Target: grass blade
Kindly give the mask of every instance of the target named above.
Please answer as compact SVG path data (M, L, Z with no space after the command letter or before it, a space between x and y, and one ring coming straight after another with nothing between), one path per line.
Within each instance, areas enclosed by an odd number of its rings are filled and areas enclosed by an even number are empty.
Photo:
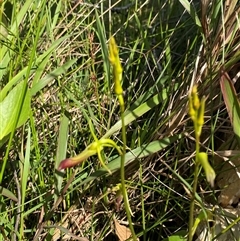
M240 141L240 103L238 99L236 91L230 78L226 72L222 70L220 82L221 84L221 88L224 100L230 119L231 123L233 127L234 132Z
M23 237L24 227L24 214L25 204L26 190L29 172L30 170L30 158L31 142L30 144L31 138L31 130L29 126L28 131L27 141L25 154L24 161L21 166L21 205L21 213L20 232L20 237Z
M194 20L196 25L200 27L202 27L201 23L195 10L188 0L179 0L179 1L190 15L193 19Z
M67 115L63 115L63 116L60 123L60 127L58 140L58 144L56 158L55 166L55 170L59 168L58 167L61 161L62 160L66 158L67 143L68 137L68 129L69 119L65 116ZM63 179L63 175L60 175L59 171L57 172L55 172L56 188L57 192L55 196L55 201L57 199L61 189Z
M151 110L162 102L167 98L167 90L165 89L163 89L161 93L155 95L142 104L131 111L127 111L124 117L125 119L125 125L127 125L129 124L144 114ZM107 131L107 133L102 137L105 138L106 138L110 136L116 132L121 129L122 125L122 121L120 119L115 125L111 127L111 129Z
M30 92L31 92L31 95L35 95L36 93L42 89L53 80L60 75L66 73L66 72L77 60L78 59L75 59L71 60L59 67L42 79L35 84L32 88Z

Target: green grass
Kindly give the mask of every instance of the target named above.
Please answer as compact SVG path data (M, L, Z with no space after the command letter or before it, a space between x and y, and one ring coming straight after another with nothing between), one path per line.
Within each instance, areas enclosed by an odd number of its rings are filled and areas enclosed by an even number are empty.
M114 173L110 175L101 165L96 155L77 166L63 171L58 171L59 164L63 159L77 155L94 141L88 125L88 119L92 121L97 139L110 138L122 147L121 133L122 125L118 100L114 93L112 71L108 56L108 39L113 34L118 45L123 68L123 85L126 110L124 116L127 140L125 162L125 181L131 208L134 214L132 218L136 234L142 241L163 240L179 232L187 233L192 186L194 178L195 141L193 124L188 115L188 99L189 91L193 84L198 84L199 96L206 96L205 122L200 144L202 151L214 152L237 148L233 132L221 93L219 71L223 66L231 79L235 77L239 62L238 17L230 13L240 11L236 1L226 10L223 1L211 1L206 10L200 3L190 4L187 0L171 1L146 1L142 0L128 1L100 1L94 6L91 1L43 0L23 1L10 0L3 6L5 10L0 12L2 21L5 25L0 41L0 217L0 240L61 240L68 234L74 239L81 237L87 240L118 240L114 229L114 217L122 224L128 226L125 209L122 201L117 208L115 187L120 181L120 157L116 151L109 147L105 151L106 166ZM198 177L198 187L195 199L197 209L208 211L210 202L217 205L218 188L217 182L213 190L208 184L202 170Z

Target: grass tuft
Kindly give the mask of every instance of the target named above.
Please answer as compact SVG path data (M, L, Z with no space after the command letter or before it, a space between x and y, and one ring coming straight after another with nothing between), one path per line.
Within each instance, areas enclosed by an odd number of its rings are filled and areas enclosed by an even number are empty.
M232 114L238 115L239 70L239 19L240 7L237 0L227 1L149 1L145 0L92 1L35 0L19 1L9 0L0 2L0 193L0 240L117 240L115 222L126 231L132 225L136 235L135 240L165 240L176 237L180 240L208 238L219 240L237 240L239 235L232 229L239 220L226 218L229 211L225 206L232 205L234 210L239 201L232 201L222 204L221 199L228 190L227 185L238 186L237 152L239 145L236 137L238 121ZM189 93L194 85L198 86L198 95L204 98L205 104L201 134L198 139L198 152L195 148L196 138L193 124L189 117ZM110 36L115 38L123 72L121 84L123 89L122 97L125 109L121 107L114 91L114 79L116 75L111 68L108 51ZM105 140L112 140L111 144L107 143L101 155L91 155L77 166L63 171L58 170L61 160L75 158L94 142ZM204 163L206 156L217 175L214 187L208 184L209 176L201 172L202 163L194 173L194 164L198 157ZM126 206L120 197L117 187L121 180L127 192L129 207L134 215L130 218L126 218ZM225 220L218 233L212 232L211 222L218 223ZM237 177L233 184L227 179L230 174ZM188 231L189 217L193 230ZM126 152L121 161L122 146ZM226 200L234 200L236 192ZM231 97L225 93L226 85ZM122 140L121 131L127 139ZM194 229L195 237L190 234ZM232 108L231 103L237 104Z

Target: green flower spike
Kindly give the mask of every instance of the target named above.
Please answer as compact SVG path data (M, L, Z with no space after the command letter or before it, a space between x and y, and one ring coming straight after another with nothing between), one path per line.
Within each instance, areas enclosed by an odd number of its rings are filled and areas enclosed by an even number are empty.
M114 89L115 92L118 96L123 94L122 83L122 74L123 70L121 64L118 52L118 48L116 43L114 37L111 37L109 41L109 59L113 67L113 72L114 78L113 76L115 86Z
M189 97L189 114L194 123L195 131L197 136L200 137L202 129L202 127L204 123L204 118L205 102L205 98L202 98L200 102L197 91L197 85L193 86L192 91Z
M199 99L197 91L197 86L195 85L192 89L189 95L189 114L194 124L195 135L196 149L195 165L194 172L194 177L192 191L192 198L190 203L189 226L189 232L188 241L192 241L195 230L199 220L196 220L196 223L193 222L195 209L194 210L195 202L195 195L197 192L197 187L199 171L199 167L202 166L205 172L206 178L212 187L214 186L215 174L215 173L208 161L208 156L205 152L200 152L200 138L204 121L205 102L205 98Z
M127 189L125 182L125 173L124 166L125 162L126 146L127 141L126 136L126 130L124 116L125 107L123 95L122 80L122 72L123 72L120 60L119 55L118 47L115 41L114 37L110 37L109 44L109 60L113 68L114 91L117 96L119 102L120 108L121 117L122 125L122 133L123 149L123 153L121 156L121 165L120 169L121 183L121 187L119 190L118 194L122 193L122 195L124 202L127 218L129 223L129 227L131 231L132 235L132 239L130 240L136 241L137 239L132 223L131 216L133 214L131 210L128 198Z

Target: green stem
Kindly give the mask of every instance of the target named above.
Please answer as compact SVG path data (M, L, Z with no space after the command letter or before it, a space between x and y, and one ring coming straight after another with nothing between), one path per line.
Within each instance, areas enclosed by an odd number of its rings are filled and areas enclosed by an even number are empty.
M131 212L128 200L128 196L126 187L125 182L125 163L126 145L127 140L126 137L126 129L124 119L124 113L125 109L123 100L122 96L119 96L118 94L118 99L119 99L121 115L122 125L122 134L123 148L123 152L121 156L121 166L120 170L121 182L123 199L125 207L127 218L129 223L129 227L131 231L132 235L132 239L135 241L137 241L137 238L134 229L133 224L132 226Z
M198 154L200 149L199 142L199 137L196 133L196 156L195 161L194 176L193 187L192 191L192 195L190 205L189 223L189 229L188 234L189 232L188 241L192 241L193 237L192 229L193 225L194 216L195 196L197 191L198 175L199 169Z

